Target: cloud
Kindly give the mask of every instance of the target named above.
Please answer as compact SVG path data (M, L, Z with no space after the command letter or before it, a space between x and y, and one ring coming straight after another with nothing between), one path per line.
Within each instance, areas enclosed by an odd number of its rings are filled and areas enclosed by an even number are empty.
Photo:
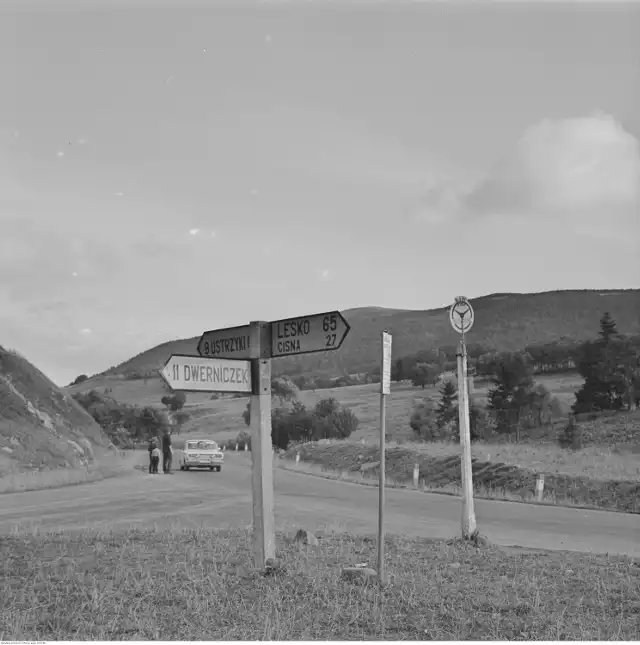
M62 151L58 151L57 153L57 157L60 158L64 157L65 155L66 154Z
M320 279L325 280L329 278L330 276L330 271L327 269L321 269L319 270L318 271L318 275Z
M189 235L194 236L196 236L200 233L200 229L196 228L194 228L189 230Z
M91 335L92 334L92 330L89 328L82 328L79 333L85 336Z
M603 113L585 117L542 121L528 128L517 143L491 170L486 178L470 190L462 190L448 183L432 187L426 194L420 208L421 218L431 222L449 221L458 217L473 218L479 216L504 216L512 218L562 218L589 235L609 230L613 219L622 224L637 225L640 212L640 153L638 141L611 116Z

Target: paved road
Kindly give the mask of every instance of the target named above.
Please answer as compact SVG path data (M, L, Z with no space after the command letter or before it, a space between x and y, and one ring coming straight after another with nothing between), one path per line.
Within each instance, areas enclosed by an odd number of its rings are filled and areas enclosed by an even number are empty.
M106 529L168 524L222 528L248 526L251 522L250 456L229 454L223 473L197 472L177 472L170 476L151 476L141 473L102 482L53 490L0 495L0 533L12 532L16 527L73 530L88 528ZM495 543L510 546L627 554L640 558L640 515L633 515L482 500L476 500L476 515L480 531ZM377 524L377 488L329 480L277 469L275 481L277 527L283 530L303 526L312 530L333 529L375 535ZM390 488L387 492L386 526L389 533L429 537L452 537L459 534L461 506L459 498Z

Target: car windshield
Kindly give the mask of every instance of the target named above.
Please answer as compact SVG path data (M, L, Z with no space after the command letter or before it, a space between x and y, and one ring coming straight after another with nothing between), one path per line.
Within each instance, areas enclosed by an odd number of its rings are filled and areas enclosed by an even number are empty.
M192 442L187 442L186 447L189 450L209 450L209 451L218 449L218 444L214 441L190 441Z

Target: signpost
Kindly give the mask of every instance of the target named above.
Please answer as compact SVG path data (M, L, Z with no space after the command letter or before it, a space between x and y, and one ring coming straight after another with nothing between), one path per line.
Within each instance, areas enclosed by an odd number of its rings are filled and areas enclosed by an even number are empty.
M385 450L386 444L386 396L390 394L390 380L392 337L385 329L381 334L381 378L380 401L380 456L379 479L379 512L378 535L378 575L381 583L385 583L384 540L384 515L386 472L385 468L386 454Z
M280 320L271 323L271 356L275 357L338 350L351 328L340 312L334 311L325 313Z
M252 388L251 367L250 360L210 359L183 355L172 355L167 361L160 373L162 377L172 390L179 391L208 392L250 393Z
M254 554L257 568L264 568L270 559L275 559L275 536L273 462L271 442L271 358L335 350L339 349L350 330L350 326L339 311L323 313L271 322L254 321L248 325L207 331L202 334L197 347L200 356L172 355L160 372L163 378L173 390L201 392L227 392L251 394L250 412L252 472Z
M469 415L469 402L467 376L467 356L465 340L465 335L472 327L474 320L474 312L470 303L465 297L456 297L455 301L450 310L449 314L452 327L461 334L460 349L457 354L458 397L459 411L460 440L462 448L462 517L462 532L463 538L469 539L476 530L476 522L474 508Z

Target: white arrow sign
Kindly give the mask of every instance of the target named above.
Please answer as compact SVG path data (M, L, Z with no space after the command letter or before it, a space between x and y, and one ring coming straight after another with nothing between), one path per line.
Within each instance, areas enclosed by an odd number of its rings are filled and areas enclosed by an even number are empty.
M453 329L459 333L464 334L470 330L474 322L474 311L469 301L464 297L456 297L455 301L450 310L450 321Z
M172 355L166 363L160 373L171 389L181 391L206 392L251 393L252 389L251 372L251 364L249 360L243 360L208 358L180 355Z

